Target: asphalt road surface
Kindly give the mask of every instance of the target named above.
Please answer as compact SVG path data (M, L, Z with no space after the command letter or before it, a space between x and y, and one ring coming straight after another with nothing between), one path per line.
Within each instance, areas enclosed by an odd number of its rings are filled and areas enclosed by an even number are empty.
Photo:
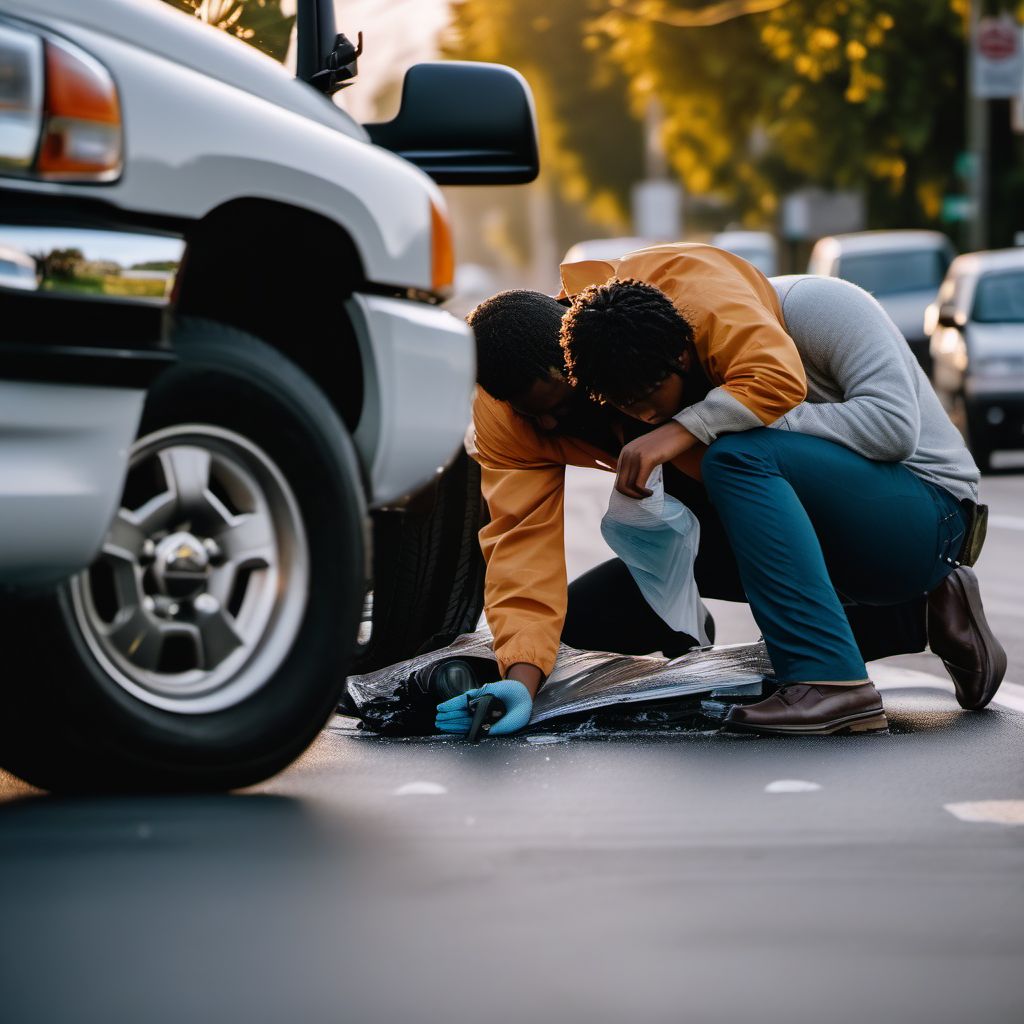
M387 741L357 733L348 719L336 718L299 764L255 792L215 798L57 800L35 796L7 778L0 807L0 1020L14 1024L161 1024L165 1022L587 1022L882 1022L1003 1024L1024 1019L1024 475L1007 471L984 479L994 523L979 569L989 614L1011 655L1000 704L983 713L961 713L938 661L926 654L873 665L893 723L889 735L776 739L695 733L610 735L597 732L489 740L477 748L445 739ZM606 481L594 473L573 478L568 555L575 572L604 557L595 529ZM745 610L718 605L721 640L756 636Z

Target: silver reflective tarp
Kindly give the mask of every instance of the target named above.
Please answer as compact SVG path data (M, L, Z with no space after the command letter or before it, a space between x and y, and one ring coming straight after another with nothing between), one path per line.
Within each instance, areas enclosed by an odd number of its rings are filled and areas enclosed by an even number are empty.
M616 705L655 702L753 685L772 675L772 668L763 642L696 649L672 660L654 656L626 656L613 653L581 651L561 644L554 669L535 698L531 725L554 718ZM349 677L347 685L349 697L357 710L377 699L387 699L414 672L450 657L471 657L495 660L490 632L486 629L461 636L445 648L392 665L371 673Z

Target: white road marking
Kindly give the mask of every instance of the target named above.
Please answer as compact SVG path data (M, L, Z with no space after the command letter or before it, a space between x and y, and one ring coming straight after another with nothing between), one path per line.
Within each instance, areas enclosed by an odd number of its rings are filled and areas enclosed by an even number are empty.
M765 793L797 793L817 791L822 788L819 784L809 781L793 779L783 779L771 782L765 788Z
M1024 517L1001 514L989 515L989 525L1001 528L1024 531Z
M1011 826L1024 826L1024 800L988 800L984 801L945 804L944 809L962 821L976 823L990 823Z
M443 795L448 792L445 786L436 783L425 781L416 781L402 785L395 790L393 795L399 796L418 795Z
M869 671L870 677L879 689L925 688L930 689L940 689L951 694L955 691L951 680L928 672L880 663L873 663ZM1004 681L993 700L993 704L997 704L1016 711L1024 713L1024 686L1013 682Z

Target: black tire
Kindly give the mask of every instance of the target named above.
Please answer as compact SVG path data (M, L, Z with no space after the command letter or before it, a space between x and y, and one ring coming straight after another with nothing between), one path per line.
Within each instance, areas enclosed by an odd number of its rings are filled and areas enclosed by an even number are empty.
M367 672L446 645L460 634L474 630L482 612L484 564L478 541L479 530L486 521L486 506L480 492L480 466L462 451L436 484L432 504L426 515L413 507L407 511L385 511L374 517L374 595L372 631L369 641L358 649L355 672Z
M364 551L365 513L357 462L347 433L320 389L280 353L243 332L204 320L182 320L174 340L181 362L158 379L149 393L138 437L198 423L242 438L265 454L290 489L305 538L290 550L309 552L303 573L308 585L291 621L271 660L251 658L235 673L240 678L248 665L257 688L222 710L185 714L150 704L114 678L88 643L74 604L75 583L64 583L51 594L6 604L1 624L7 638L6 693L0 723L0 763L33 785L52 790L221 790L250 785L275 774L305 750L335 707L352 654L365 586ZM275 545L285 543L274 526Z

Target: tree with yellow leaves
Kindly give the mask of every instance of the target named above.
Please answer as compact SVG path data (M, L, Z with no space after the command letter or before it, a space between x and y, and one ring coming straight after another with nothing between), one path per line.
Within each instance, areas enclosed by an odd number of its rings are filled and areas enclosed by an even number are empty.
M963 135L964 13L948 0L765 0L756 13L743 14L735 3L730 19L691 27L684 16L708 8L707 3L653 2L611 4L592 30L610 41L616 58L629 74L634 103L639 107L649 95L658 95L667 112L666 141L671 162L693 192L718 191L733 200L746 220L771 222L782 194L793 186L811 183L830 188L866 188L873 220L880 224L913 224L937 220Z
M670 163L690 194L723 199L729 211L750 224L774 225L780 198L793 188L813 183L831 189L864 189L875 226L910 226L938 222L944 195L962 190L954 171L964 144L964 101L966 0L615 0L604 2L564 0L557 5L505 0L464 0L454 6L456 24L470 29L459 35L458 55L537 67L546 94L546 128L555 135L557 164L569 168L574 191L599 196L616 180L612 165L625 157L624 108L613 90L626 86L631 114L637 122L653 98L665 110L664 140ZM534 23L546 8L560 23L555 39L545 38ZM601 71L605 91L591 90L595 68ZM584 131L573 121L582 114L594 129ZM487 31L478 36L471 30L486 23Z
M590 31L591 23L608 9L605 0L459 0L452 5L452 25L444 46L447 56L509 64L524 74L532 88L537 108L543 172L554 177L565 200L584 205L595 220L623 227L628 223L630 185L643 175L643 129L631 115L628 79Z

